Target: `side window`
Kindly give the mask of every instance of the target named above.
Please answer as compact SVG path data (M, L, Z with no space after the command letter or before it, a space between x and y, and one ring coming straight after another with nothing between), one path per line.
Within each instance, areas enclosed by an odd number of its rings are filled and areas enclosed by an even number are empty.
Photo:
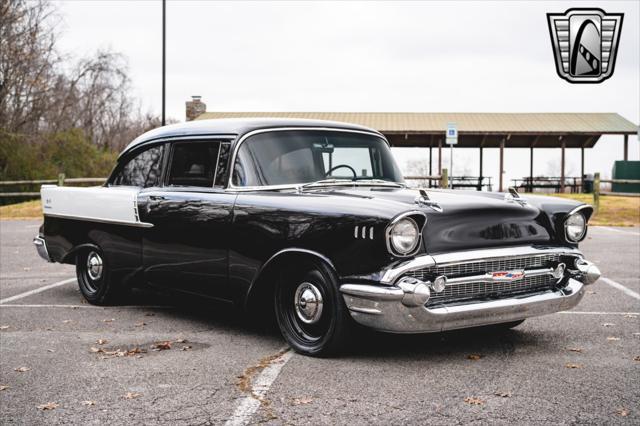
M217 160L220 142L186 142L184 143L175 143L173 149L171 160L168 184L174 186L182 186L213 187Z
M160 185L162 169L162 158L164 149L163 145L159 145L150 148L138 154L122 166L111 181L111 185L122 186L151 187Z

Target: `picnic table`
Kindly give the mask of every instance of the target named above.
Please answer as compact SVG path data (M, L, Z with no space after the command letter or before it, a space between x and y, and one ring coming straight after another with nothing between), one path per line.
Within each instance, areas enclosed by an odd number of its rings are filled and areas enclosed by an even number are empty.
M450 178L451 182L451 186L453 189L462 188L476 188L476 190L481 191L483 187L486 187L488 191L492 191L492 186L491 177L463 176L453 176Z
M562 177L525 177L520 179L512 179L513 185L516 189L522 189L528 192L533 192L534 188L547 189L552 189L557 193L561 192L562 184ZM570 193L580 193L582 188L582 177L564 177L564 188L570 188Z

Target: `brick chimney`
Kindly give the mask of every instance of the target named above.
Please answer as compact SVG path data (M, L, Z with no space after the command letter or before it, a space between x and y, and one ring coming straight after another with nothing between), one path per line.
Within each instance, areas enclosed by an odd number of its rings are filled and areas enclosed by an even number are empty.
M186 102L186 121L191 121L195 119L206 111L206 104L201 101L201 96L192 96L192 100Z

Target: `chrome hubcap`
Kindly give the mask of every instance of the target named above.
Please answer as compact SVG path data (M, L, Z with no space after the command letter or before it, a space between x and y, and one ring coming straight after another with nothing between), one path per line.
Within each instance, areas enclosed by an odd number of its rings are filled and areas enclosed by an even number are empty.
M99 254L93 251L88 254L87 260L87 272L90 278L95 281L100 279L102 275L103 269L103 262Z
M318 322L322 314L323 300L319 289L311 283L305 282L298 286L295 294L294 301L296 313L300 320L307 324L312 324Z

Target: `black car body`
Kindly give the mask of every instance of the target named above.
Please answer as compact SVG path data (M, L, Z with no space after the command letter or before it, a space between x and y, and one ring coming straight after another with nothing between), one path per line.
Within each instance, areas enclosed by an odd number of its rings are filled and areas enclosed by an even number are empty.
M44 223L35 242L41 255L51 262L76 263L80 288L90 303L108 303L132 285L144 283L232 302L247 309L273 305L283 335L296 350L310 354L324 354L338 349L352 320L378 330L403 333L429 332L500 323L514 324L526 318L575 307L583 295L583 285L597 280L599 272L577 249L592 211L590 206L558 198L482 192L408 189L381 133L359 126L333 122L300 120L248 119L244 120L205 120L163 127L140 136L123 151L106 185L95 188L42 187Z

